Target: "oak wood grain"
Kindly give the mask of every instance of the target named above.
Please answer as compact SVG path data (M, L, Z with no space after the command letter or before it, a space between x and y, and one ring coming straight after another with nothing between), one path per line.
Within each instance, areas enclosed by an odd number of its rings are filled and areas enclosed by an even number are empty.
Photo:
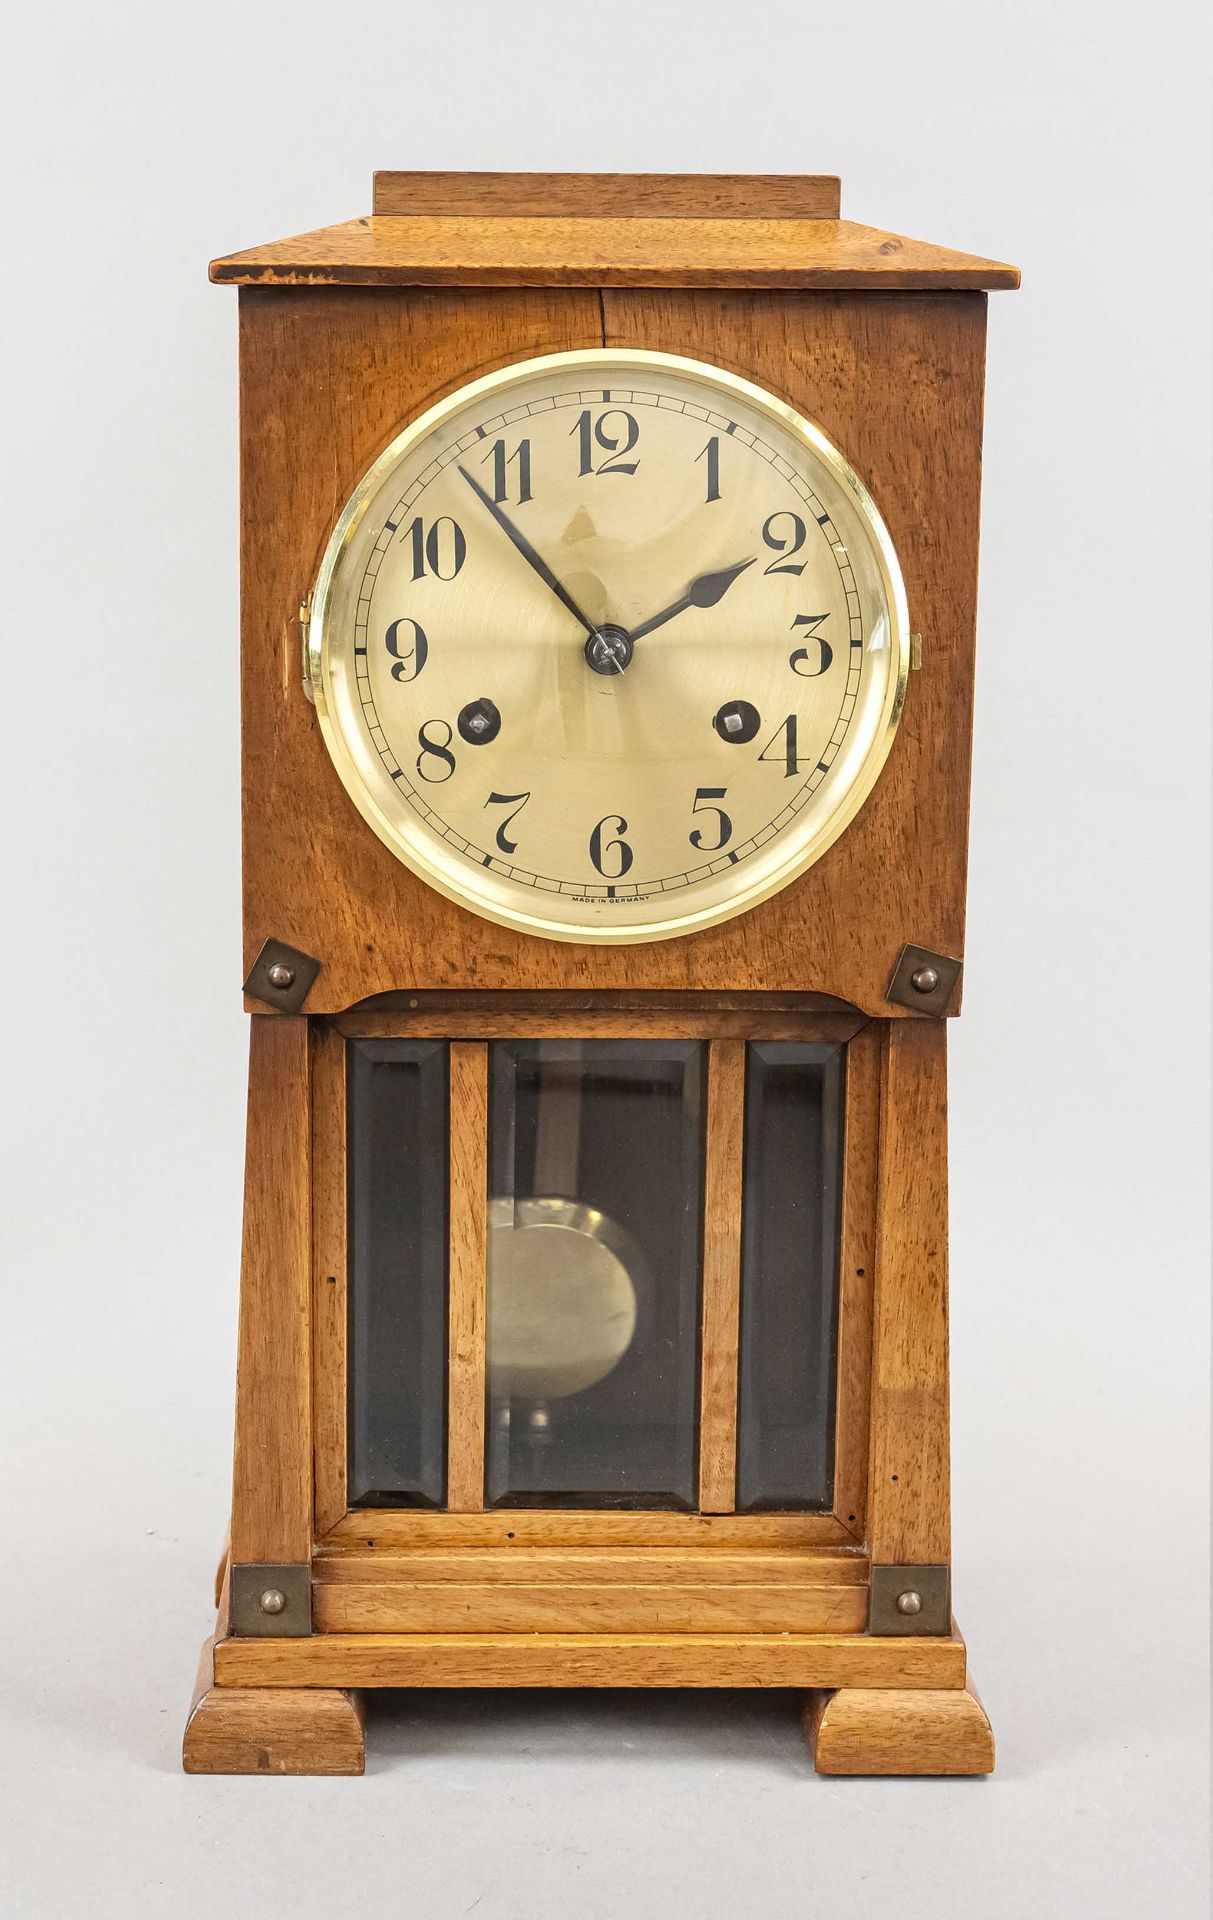
M699 1507L705 1513L730 1513L735 1506L742 1197L742 1160L745 1090L745 1042L736 1038L712 1040L709 1045L706 1143L704 1165L704 1207L700 1400Z
M854 1551L741 1550L625 1548L511 1548L324 1551L316 1559L313 1618L317 1631L542 1631L555 1632L860 1631L867 1621L867 1561Z
M322 1535L347 1511L347 1362L348 1278L346 1122L346 1049L344 1040L327 1022L313 1022L311 1180L312 1202L312 1383L315 1530Z
M413 217L377 214L236 252L211 263L210 276L215 283L248 286L679 288L942 290L1009 289L1019 285L1018 270L1006 264L848 221L818 219Z
M183 1738L182 1765L188 1774L360 1774L364 1763L361 1705L356 1696L340 1690L247 1689L218 1686L215 1675L215 1649L229 1636L230 1570L224 1567L214 1633L203 1645Z
M343 1688L353 1685L788 1685L818 1691L808 1714L821 1772L975 1772L993 1765L992 1740L957 1635L882 1639L863 1633L869 1566L949 1561L945 1027L886 1003L886 980L905 942L963 956L986 287L1016 285L1015 269L837 219L836 181L380 175L374 216L215 262L213 277L241 283L242 637L246 966L269 935L322 961L308 1013L346 1015L338 1026L253 1010L231 1558L238 1563L312 1558L318 1632L302 1639L231 1639L222 1616L186 1734L186 1766L213 1771L360 1771L361 1727ZM883 778L847 833L809 873L738 921L671 943L599 949L541 941L480 921L423 886L372 836L343 793L299 684L297 610L340 509L369 463L411 417L476 374L540 353L590 346L658 348L717 364L768 387L824 428L870 488L899 553L923 656ZM710 1039L701 1493L705 1506L732 1506L741 1118L734 1094L746 1038L834 1037L849 1043L838 1372L836 1513L768 1515L483 1511L487 1040L518 1031L593 1036L656 1031ZM452 1073L448 1513L345 1511L345 1281L343 1030L448 1036Z
M450 1201L447 1508L453 1513L479 1511L484 1505L486 1354L488 1049L482 1042L457 1042L450 1048Z
M749 1040L845 1042L867 1024L866 1015L769 1013L757 1008L734 1012L592 1010L584 1013L513 1007L509 1009L428 1013L382 1013L358 1010L335 1017L335 1030L350 1038L425 1038L480 1039L516 1038L605 1039L657 1037L668 1040L683 1038L717 1040L722 1044Z
M842 1206L839 1260L834 1511L838 1521L862 1541L866 1533L872 1331L880 1113L880 1078L882 1054L882 1024L872 1021L847 1045Z
M853 1688L811 1695L805 1707L805 1727L816 1770L823 1775L897 1776L968 1776L992 1773L995 1763L994 1738L984 1707L971 1686L944 1690L890 1688L875 1690Z
M245 922L246 965L271 934L323 960L308 1011L335 1012L387 991L825 992L871 1014L890 1012L883 994L904 942L962 955L985 313L982 295L606 294L603 305L609 343L680 351L759 380L814 418L851 458L887 521L906 575L912 624L924 634L924 668L912 677L902 725L879 783L847 833L806 875L741 918L687 938L608 950L541 940L476 918L418 881L364 825L328 761L312 706L282 672L284 648L297 661L297 613L337 514L360 475L405 421L459 381L513 358L602 341L598 296L550 291L392 293L354 290L247 290L241 295Z
M865 1634L689 1635L322 1634L305 1639L228 1639L215 1648L216 1677L223 1685L400 1687L531 1686L575 1687L658 1686L839 1688L843 1687L962 1688L965 1682L964 1642L942 1638L873 1638Z
M311 1359L309 1333L311 1266L309 1026L305 1016L254 1016L251 1027L230 1556L233 1564L307 1562L312 1535Z
M949 1400L948 1387L946 1023L933 1020L885 1025L872 1371L869 1542L872 1560L883 1564L946 1564L950 1559Z
M761 1017L778 1015L794 1020L812 1014L851 1016L854 1011L836 997L812 992L716 991L633 990L617 986L604 992L589 986L571 990L546 990L540 996L525 989L496 988L485 991L458 987L410 992L390 991L357 1004L347 1018L388 1013L418 1013L427 1018L442 1013L534 1014L538 1009L547 1018L615 1017L627 1013L647 1018L747 1013Z
M533 1632L550 1633L860 1633L866 1625L868 1602L866 1588L850 1586L712 1586L699 1579L689 1586L608 1584L561 1587L474 1582L327 1585L316 1588L313 1607L314 1629L321 1633Z
M841 185L837 176L614 173L542 173L430 172L385 170L374 173L372 214L441 217L540 217L749 219L753 218L838 219Z
M611 1510L525 1510L512 1508L473 1514L415 1512L397 1509L359 1510L348 1513L325 1536L321 1546L390 1548L566 1545L680 1547L855 1546L854 1535L831 1515L806 1513L767 1513L732 1515Z
M362 1717L356 1696L335 1688L257 1688L208 1685L193 1701L183 1739L183 1770L190 1774L248 1775L360 1775L364 1772L365 1752ZM204 1665L210 1666L210 1642L204 1650Z
M441 1583L568 1587L622 1585L689 1587L700 1581L713 1586L760 1584L772 1590L793 1586L867 1587L867 1557L853 1549L838 1549L596 1546L584 1547L514 1545L499 1546L392 1548L322 1548L312 1565L315 1582L326 1585L437 1584Z

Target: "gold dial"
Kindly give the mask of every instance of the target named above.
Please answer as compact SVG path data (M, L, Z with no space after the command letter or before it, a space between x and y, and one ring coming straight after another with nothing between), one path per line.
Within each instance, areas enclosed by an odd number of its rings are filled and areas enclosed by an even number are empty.
M309 630L309 672L326 745L353 802L390 850L430 884L480 915L548 938L601 943L652 940L688 933L740 913L784 886L831 846L870 792L890 746L904 691L909 649L903 584L889 537L858 477L818 429L765 391L722 370L666 354L596 348L522 362L463 388L412 423L373 465L343 511L321 566Z

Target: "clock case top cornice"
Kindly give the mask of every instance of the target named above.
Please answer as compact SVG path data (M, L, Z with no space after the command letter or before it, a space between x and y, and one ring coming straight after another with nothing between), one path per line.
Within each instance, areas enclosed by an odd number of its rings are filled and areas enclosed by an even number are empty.
M211 262L210 278L217 283L255 286L402 286L731 287L887 291L1014 289L1020 282L1017 268L839 218L840 182L833 176L766 175L524 174L378 172L375 176L372 215L238 252Z

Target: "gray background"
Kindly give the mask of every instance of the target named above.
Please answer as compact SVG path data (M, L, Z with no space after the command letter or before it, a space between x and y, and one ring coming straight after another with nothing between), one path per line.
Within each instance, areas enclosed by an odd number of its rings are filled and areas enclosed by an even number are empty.
M1205 1158L1206 324L1204 8L1081 4L619 5L146 5L65 3L17 13L6 31L5 536L3 1214L6 1612L0 1762L8 1838L0 1907L6 1916L191 1915L688 1916L1197 1916L1203 1909ZM825 1783L807 1771L791 1696L425 1697L375 1723L364 1782L183 1780L177 1745L226 1513L246 1040L238 993L235 296L205 284L208 256L368 210L372 167L463 167L841 171L848 216L1020 263L1025 290L992 298L967 1010L953 1049L956 1605L1000 1740L1001 1772L989 1783Z

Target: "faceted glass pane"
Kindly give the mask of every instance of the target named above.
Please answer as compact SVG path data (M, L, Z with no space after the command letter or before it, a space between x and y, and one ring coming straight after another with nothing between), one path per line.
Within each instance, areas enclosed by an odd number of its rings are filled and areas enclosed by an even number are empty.
M833 1493L838 1276L843 1140L843 1048L834 1046L764 1042L747 1048L739 1388L737 1509L830 1509Z
M348 1283L348 1473L350 1506L436 1506L445 1499L448 1194L448 1068L446 1044L436 1041L355 1040L347 1047Z
M697 1474L697 1385L701 1271L704 1049L697 1042L623 1041L503 1041L491 1047L487 1494L490 1504L693 1507Z

